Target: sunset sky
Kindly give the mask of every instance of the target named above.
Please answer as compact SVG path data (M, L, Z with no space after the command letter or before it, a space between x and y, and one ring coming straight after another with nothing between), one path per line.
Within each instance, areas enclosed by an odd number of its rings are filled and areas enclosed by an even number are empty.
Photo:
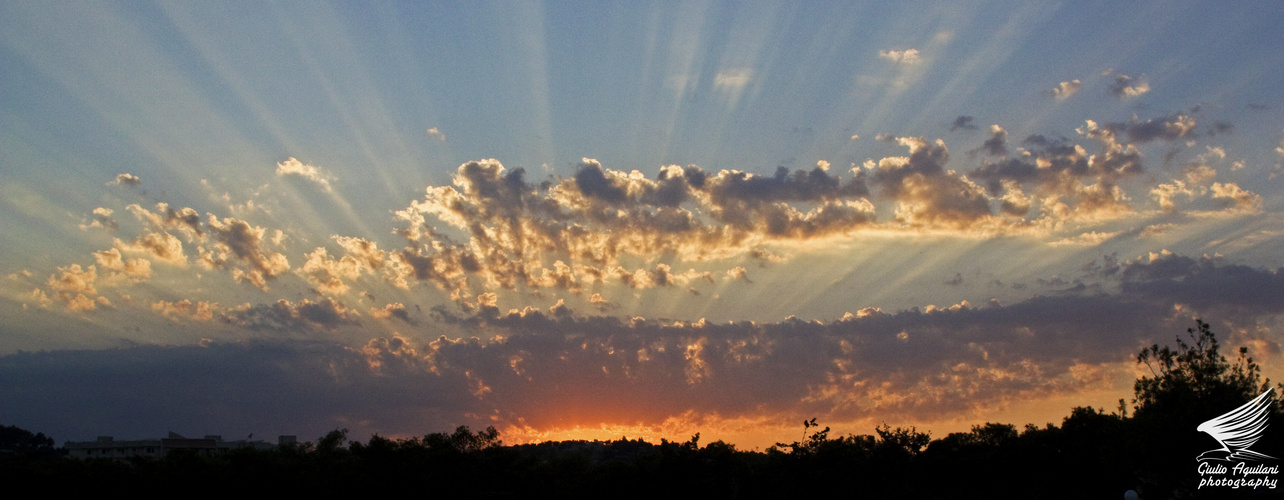
M359 439L495 426L507 444L542 439L724 439L746 450L801 438L800 420L813 418L840 434L869 434L880 423L931 430L934 438L984 422L1056 424L1075 406L1117 407L1146 367L1135 362L1142 347L1172 342L1200 317L1210 322L1228 354L1244 345L1274 381L1284 380L1284 9L1276 2L905 2L409 2L405 3L95 2L0 2L0 421L67 440L213 434L310 439L341 427Z

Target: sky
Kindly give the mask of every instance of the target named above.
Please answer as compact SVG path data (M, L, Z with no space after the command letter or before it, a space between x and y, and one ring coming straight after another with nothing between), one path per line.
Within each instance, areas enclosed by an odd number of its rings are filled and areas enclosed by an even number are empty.
M1271 379L1284 381L1284 63L1284 10L1275 2L370 2L72 2L0 2L0 421L67 440L153 437L166 434L313 438L340 427L359 439L495 426L507 444L550 439L722 439L750 450L799 439L798 420L815 418L838 434L869 434L882 423L945 434L985 422L1056 424L1077 405L1116 410L1148 368L1136 354L1154 343L1171 345L1202 317L1230 355L1243 345Z

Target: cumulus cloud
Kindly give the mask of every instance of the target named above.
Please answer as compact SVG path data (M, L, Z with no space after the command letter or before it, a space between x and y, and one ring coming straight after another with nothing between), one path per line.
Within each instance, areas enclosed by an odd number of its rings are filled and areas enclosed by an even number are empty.
M1255 314L1277 314L1284 309L1284 269L1272 270L1224 263L1216 256L1205 256L1194 258L1165 251L1151 253L1125 263L1111 274L1120 280L1123 293L1194 307L1201 313L1224 317L1237 316L1244 313Z
M1054 88L1050 91L1052 96L1057 100L1060 101L1067 99L1077 93L1081 87L1080 80L1076 79L1071 81L1064 81L1059 83L1057 87Z
M433 127L428 129L426 133L429 138L441 141L445 141L446 139L443 133L439 131L437 127Z
M112 216L114 212L111 208L97 207L91 212L92 220L86 224L82 223L79 227L83 230L87 230L95 228L100 228L112 231L119 229L119 224Z
M920 62L920 52L916 49L911 48L903 50L883 50L879 51L879 57L893 62L893 63L910 65Z
M148 232L141 235L131 242L126 242L118 239L114 240L114 245L118 248L130 252L144 253L151 257L165 263L178 266L185 266L187 262L182 243L178 238L167 232Z
M342 279L354 280L365 274L371 274L383 269L387 258L386 254L379 250L376 243L365 239L335 235L331 237L345 250L345 255L338 259L330 257L327 249L319 246L312 252L306 255L307 259L298 272L306 277L313 287L319 291L332 295L344 293L350 288Z
M177 301L156 301L151 304L152 310L165 317L174 319L183 318L198 321L211 321L221 309L218 304L205 301L194 302L188 299L184 299Z
M194 209L187 207L180 209L173 209L166 202L156 204L156 213L137 204L131 204L126 207L139 220L147 224L153 229L162 231L175 230L184 235L189 242L202 238L204 235L199 214Z
M135 187L141 184L141 179L134 175L127 173L121 173L116 176L113 181L108 184L121 185L131 187Z
M939 139L932 143L923 138L901 137L898 142L909 149L909 157L887 157L877 162L867 162L866 167L871 173L869 183L880 188L881 195L898 203L896 214L897 220L912 225L936 225L964 227L988 218L992 215L988 200L983 189L958 173L944 168L950 156L944 142Z
M77 264L72 264L66 267L59 267L58 272L52 275L46 282L46 286L53 294L53 299L64 304L70 311L86 312L96 310L99 306L110 307L112 303L105 297L97 296L98 291L95 285L98 276L96 267L92 265L83 268ZM42 302L49 299L42 291L36 290L40 295L32 295Z
M748 276L747 270L741 266L736 266L726 271L726 276L728 280L735 281L743 281L748 283L752 283Z
M1007 148L1006 148L1008 133L1000 126L996 124L990 127L991 137L984 142L981 148L986 154L993 156L1003 156L1007 154Z
M268 290L267 282L290 269L289 262L283 254L266 250L264 238L265 228L253 226L244 221L233 218L220 219L210 214L207 229L214 241L209 247L201 247L199 261L205 267L211 269L229 269L236 281L245 281L262 290Z
M1139 96L1146 93L1152 89L1150 87L1144 76L1136 79L1126 75L1118 74L1108 88L1111 94L1122 100Z
M332 191L330 182L331 177L324 173L319 168L301 162L295 158L291 157L287 161L277 163L276 172L278 176L296 176L301 177L319 186L323 191L328 193Z
M489 425L543 429L604 423L657 424L685 414L723 418L792 418L805 415L841 420L875 417L890 420L956 418L1023 400L1108 388L1114 376L1128 376L1138 346L1163 341L1189 324L1188 311L1213 314L1268 315L1284 313L1284 273L1222 263L1215 257L1193 258L1162 252L1122 263L1109 256L1091 272L1118 285L1118 293L1070 293L1036 297L1010 305L974 306L968 303L889 312L870 307L829 322L789 318L774 322L695 322L579 315L559 301L551 307L500 311L494 294L480 294L471 316L446 318L476 331L477 337L459 338L394 335L374 338L356 348L319 341L204 342L199 346L171 347L143 346L113 351L66 351L10 355L0 360L0 384L22 384L25 390L0 390L0 405L47 419L53 429L88 426L82 412L66 411L73 389L138 402L117 416L96 414L94 422L152 420L168 413L184 398L224 392L227 411L240 415L259 415L265 398L276 402L272 408L304 408L325 417L272 414L287 426L316 426L321 434L346 417L361 422L367 432L415 434L432 424L446 428L480 417ZM331 330L356 321L356 312L331 299L305 300L230 307L186 300L154 302L151 308L170 318L223 322L244 328L284 332ZM94 294L94 268L67 267L49 279L57 292ZM405 307L395 303L371 309L372 316L396 317ZM267 395L230 389L248 385L266 387ZM202 415L181 413L182 422L201 422Z
M401 303L390 303L380 308L371 307L370 312L373 317L381 319L398 319L404 322L413 325L418 323L409 316L409 313L405 305Z
M255 330L271 330L284 331L300 329L309 329L332 330L344 324L355 324L358 313L331 299L325 298L318 301L303 299L297 302L281 299L273 303L252 305L248 304L226 309L217 313L217 319L225 323L244 328Z
M1192 135L1196 125L1195 117L1183 114L1175 114L1168 116L1154 118L1141 122L1134 119L1126 123L1107 123L1104 128L1116 134L1123 133L1132 143L1145 143L1157 140L1171 141Z
M988 162L970 173L971 177L984 181L989 192L1004 199L1005 212L1015 215L1025 215L1021 208L1037 208L1038 224L1049 226L1059 221L1102 221L1132 212L1131 199L1119 184L1122 180L1136 178L1145 171L1141 152L1135 145L1120 140L1121 136L1139 142L1161 139L1169 140L1185 136L1194 125L1193 119L1180 115L1158 119L1101 125L1091 119L1075 131L1082 136L1096 141L1099 145L1095 154L1082 146L1063 139L1050 139L1037 135L1026 138L1020 155L995 162ZM985 147L1005 146L1006 138L1000 126ZM1152 190L1152 196L1168 196Z
M1250 191L1240 188L1236 183L1214 183L1210 188L1212 192L1212 198L1225 201L1227 205L1237 210L1252 213L1260 212L1262 209L1263 201L1261 196Z
M135 282L150 279L152 272L149 260L137 258L125 259L117 248L94 252L96 264L104 269L115 271L106 278L112 280L126 279Z
M390 386L378 393L416 400L433 393L437 399L420 409L437 415L496 415L501 423L546 427L626 421L656 423L688 411L723 416L815 414L835 418L949 417L1019 399L1057 395L1100 386L1111 368L1128 365L1137 347L1156 340L1156 332L1179 330L1187 319L1172 317L1174 302L1199 307L1240 304L1262 313L1284 311L1278 273L1165 255L1143 262L1132 262L1101 269L1124 286L1120 295L1070 295L1039 297L1007 306L976 307L966 303L891 313L870 308L831 322L790 319L763 323L678 322L576 315L560 303L546 309L498 310L492 294L480 299L474 316L454 319L479 330L483 338L376 338L361 348L326 351L325 363L338 372L306 383L361 385L371 376ZM264 329L321 328L341 322L342 314L306 315L306 303L237 308L240 320ZM1256 296L1218 294L1244 283ZM381 420L383 430L405 424ZM337 303L313 304L333 312Z
M703 273L675 272L666 263L649 269L623 266L622 255L658 255L668 252L683 260L699 260L742 253L766 241L807 239L848 232L873 222L873 211L863 179L859 175L845 179L828 171L828 163L820 162L814 169L790 171L782 167L770 176L730 170L708 173L697 167L665 166L650 180L639 171L626 172L607 169L595 160L583 159L572 176L538 184L526 182L524 169L509 170L493 159L461 164L451 186L428 187L425 199L396 214L410 225L399 232L412 246L385 254L386 277L403 287L423 280L451 290L462 277L477 276L487 287L556 287L578 292L586 283L616 281L632 287L668 286L703 279ZM467 234L468 243L457 243L426 228L429 216Z

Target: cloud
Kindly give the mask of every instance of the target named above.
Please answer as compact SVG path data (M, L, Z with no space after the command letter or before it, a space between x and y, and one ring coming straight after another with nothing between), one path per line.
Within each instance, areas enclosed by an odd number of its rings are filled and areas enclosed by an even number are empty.
M332 190L330 182L331 178L316 167L311 165L305 164L295 158L291 157L287 161L277 163L276 172L278 176L298 176L316 184L326 193L330 193Z
M898 142L909 149L909 157L886 157L876 163L868 162L866 168L871 171L870 184L879 187L881 195L898 202L896 213L897 220L910 225L938 225L965 227L988 218L992 215L988 200L983 189L955 172L944 168L949 158L948 150L941 139L932 144L923 138L901 137Z
M72 264L66 267L59 267L58 272L52 275L46 282L46 286L53 294L53 299L62 303L71 311L83 312L94 311L100 306L110 307L111 303L106 297L98 296L95 284L98 276L96 267L92 265L83 268L77 264ZM48 299L41 290L35 290L40 293L33 296L43 303Z
M879 57L893 62L899 64L911 65L920 62L920 54L918 50L914 48L902 50L883 50L879 51Z
M1119 73L1108 87L1111 94L1122 100L1139 96L1148 92L1151 90L1149 83L1145 81L1144 76L1136 79Z
M214 241L210 247L201 247L199 261L207 269L230 269L235 280L247 282L263 290L268 290L267 282L290 269L287 258L282 254L263 249L265 228L253 226L244 221L229 217L221 220L210 213L207 230ZM237 261L247 266L241 267L234 265Z
M1256 193L1240 188L1236 183L1214 183L1211 188L1213 198L1225 201L1228 206L1240 211L1252 213L1256 213L1262 210L1263 202L1262 197Z
M1137 345L1150 341L1155 328L1171 324L1166 310L1143 303L1088 297L1037 298L1014 306L977 308L966 304L893 313L874 311L827 323L792 319L771 323L678 323L559 314L531 309L491 316L487 324L501 336L453 339L375 338L358 350L319 342L286 341L166 348L141 347L113 353L114 359L89 352L52 353L5 361L3 380L24 380L28 388L51 389L34 408L43 410L60 405L71 377L85 390L131 391L128 400L141 402L132 415L154 415L186 392L157 391L159 385L190 383L199 372L205 379L194 387L218 393L244 383L232 370L255 375L254 388L267 383L283 407L309 406L326 399L321 420L332 426L339 415L363 421L380 433L421 433L425 415L435 415L442 425L458 425L472 415L494 415L499 425L528 425L538 428L623 422L654 424L690 411L727 418L814 414L828 419L879 418L946 418L1020 399L1062 394L1097 386L1102 380L1082 374L1131 360ZM256 309L255 323L282 330L301 323L276 306ZM231 399L229 411L257 412L254 402ZM173 374L149 380L149 368L164 365ZM6 405L29 401L12 399L29 392L5 390ZM51 416L63 425L84 411ZM65 382L47 388L45 376L55 375ZM305 427L316 418L290 423ZM99 387L103 380L113 380L112 388ZM184 413L184 421L201 417Z
M126 279L136 283L151 278L152 272L149 260L136 258L132 259L124 259L120 251L115 248L94 253L97 265L104 269L115 271L106 278L111 280Z
M748 276L747 270L741 266L736 266L726 271L726 276L729 281L743 281L747 283L752 283Z
M1050 92L1051 94L1056 100L1061 101L1069 98L1077 93L1081 87L1080 80L1076 79L1071 81L1064 81L1059 83L1057 87L1053 88Z
M1145 298L1189 306L1210 317L1241 317L1245 314L1277 314L1284 310L1284 269L1272 270L1222 263L1217 256L1193 258L1166 251L1152 253L1122 265L1112 275L1120 280L1123 293Z
M954 120L949 129L952 132L960 129L967 130L976 130L980 128L973 123L974 119L970 116L959 116Z
M87 224L80 224L80 229L85 230L96 228L102 228L113 232L119 228L118 222L112 218L114 211L111 209L103 207L97 207L92 212L92 221Z
M443 133L439 131L437 127L432 127L427 130L427 136L431 139L442 141L447 141Z
M714 86L729 92L738 92L748 85L753 80L753 71L749 68L734 68L721 71L716 75L714 81Z
M152 310L168 318L185 318L197 321L211 321L221 309L218 304L205 301L194 302L186 298L175 302L161 300L151 303Z
M324 298L316 302L305 299L293 303L283 298L271 304L243 305L218 312L216 317L221 321L239 327L254 330L269 330L286 331L304 329L332 330L343 324L355 324L358 313L329 298Z
M1192 135L1196 125L1196 120L1192 116L1181 114L1173 115L1150 119L1140 123L1134 119L1126 123L1108 123L1104 127L1114 133L1123 133L1130 140L1135 143L1145 143L1157 140L1171 141Z
M381 319L388 319L393 318L398 319L406 323L413 325L418 324L409 315L408 311L404 304L400 303L391 303L379 308L371 307L370 312L373 317Z
M118 239L114 240L114 246L128 252L137 252L146 254L165 263L182 267L186 266L187 262L182 243L178 238L166 232L148 232L141 235L132 242L125 242Z
M1006 144L1008 136L1006 130L996 124L991 126L991 137L984 142L981 148L985 153L994 156L1003 156L1007 154Z
M1052 246L1096 246L1101 244L1120 234L1119 232L1103 232L1091 231L1049 243Z
M781 167L771 176L728 170L710 174L697 167L665 166L652 180L640 173L609 170L593 159L583 159L571 176L537 184L526 182L524 169L508 170L495 160L468 162L459 167L452 186L429 186L425 198L396 214L411 225L399 231L413 246L386 253L386 276L403 287L424 280L452 290L460 279L476 275L487 287L512 288L520 284L534 288L557 287L577 292L586 283L612 280L634 287L665 286L701 278L702 273L673 273L660 266L649 269L621 267L620 256L672 254L683 260L700 260L745 252L764 241L805 239L849 232L874 220L864 181L857 175L847 180L831 173L823 162L813 169L792 171ZM433 217L467 234L466 245L426 231L427 217Z
M163 231L176 230L186 238L189 242L201 239L204 235L199 214L194 209L187 207L177 210L171 208L166 202L157 203L155 213L137 204L131 204L126 207L139 220L146 223L154 229Z
M121 185L131 187L135 187L141 185L141 179L134 175L127 173L121 173L116 176L113 181L108 184L111 185Z
M356 348L314 339L203 343L199 346L138 346L120 350L23 353L0 357L0 403L17 417L47 422L49 432L99 434L104 427L123 433L137 425L216 425L236 421L320 434L345 422L357 422L363 432L418 434L425 429L475 423L542 430L608 423L655 425L681 415L726 419L745 418L791 419L806 414L836 421L875 417L891 421L953 419L1023 401L1115 387L1110 380L1129 377L1138 346L1168 340L1169 332L1182 331L1194 311L1244 319L1284 312L1284 272L1220 263L1216 257L1191 258L1162 251L1124 264L1108 256L1103 265L1092 264L1091 273L1118 285L1118 293L1100 293L1100 286L1003 305L974 306L967 303L890 312L870 308L827 322L789 318L774 322L693 322L577 315L560 300L551 307L499 311L493 294L479 295L473 315L444 317L478 335L464 338L395 335L374 338ZM325 332L356 322L356 312L333 300L304 300L224 308L209 303L157 301L151 307L167 317L204 321L217 320L243 328L281 332ZM92 293L92 269L69 268L58 278L60 291ZM84 394L106 401L131 401L127 412L115 404L97 408ZM185 404L186 398L207 402L208 394L225 394L219 405ZM394 316L405 307L389 304L370 312ZM90 405L95 411L66 411Z
M1182 136L1193 127L1193 119L1180 115L1142 122L1116 123L1103 126L1090 119L1076 131L1084 137L1095 140L1100 146L1095 154L1080 145L1069 143L1063 139L1054 140L1041 136L1030 136L1021 143L1028 148L1019 156L985 164L970 173L971 177L985 181L989 192L1013 201L1023 200L1039 210L1035 214L1043 219L1042 225L1071 220L1098 221L1114 218L1132 211L1128 196L1119 184L1122 180L1136 178L1145 171L1140 150L1132 144L1120 142L1120 135L1142 142L1159 139L1174 139ZM987 146L1005 144L1005 140L997 131ZM1028 191L1038 198L1029 198ZM1025 214L1018 209L1013 214Z
M346 255L337 260L331 258L324 247L318 247L312 252L306 255L307 259L298 272L306 277L315 289L324 293L335 295L344 293L350 288L342 279L354 280L365 274L371 274L383 269L388 256L379 249L376 243L365 239L335 235L331 237L345 250Z

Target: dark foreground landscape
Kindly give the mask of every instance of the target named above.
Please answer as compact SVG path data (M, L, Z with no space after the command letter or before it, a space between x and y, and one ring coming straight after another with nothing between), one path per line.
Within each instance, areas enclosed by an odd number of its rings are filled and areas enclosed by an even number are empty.
M242 449L213 454L177 451L160 458L74 460L48 436L6 426L0 437L0 475L11 484L33 484L43 488L135 491L262 490L304 493L411 491L431 497L500 498L555 495L576 497L651 498L674 495L726 498L796 498L840 494L847 498L1120 498L1131 490L1141 498L1279 498L1278 459L1249 460L1256 473L1235 468L1241 460L1196 460L1202 453L1219 447L1209 434L1196 430L1201 423L1240 406L1272 387L1242 348L1233 361L1220 353L1214 334L1201 322L1171 348L1155 346L1141 352L1137 360L1153 373L1136 381L1134 399L1110 411L1078 406L1058 424L1018 427L992 422L936 439L915 430L882 426L869 435L830 436L830 429L814 419L802 423L801 441L780 443L764 452L743 451L721 441L702 443L698 433L685 442L651 443L639 440L550 442L507 446L494 428L475 432L466 427L402 440L374 436L368 442L347 441L346 430L338 429L314 441L268 449ZM1284 455L1284 424L1268 428L1251 449L1274 457ZM1269 420L1278 423L1282 405L1271 402Z

